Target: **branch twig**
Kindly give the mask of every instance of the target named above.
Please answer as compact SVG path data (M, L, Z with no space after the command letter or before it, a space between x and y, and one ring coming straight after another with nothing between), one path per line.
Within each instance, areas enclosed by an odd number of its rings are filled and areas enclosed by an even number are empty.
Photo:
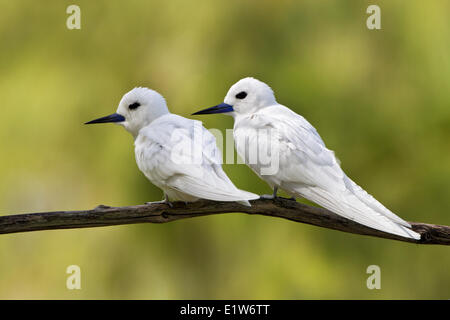
M141 223L164 223L186 218L225 213L238 212L284 218L293 221L352 233L421 244L431 244L450 245L450 226L410 222L413 230L421 234L421 240L409 239L379 231L359 224L339 216L325 209L306 205L285 198L278 198L274 200L257 200L251 201L252 207L247 207L234 202L218 202L203 200L187 204L180 202L173 203L173 209L165 204L152 204L122 207L110 207L101 205L94 209L83 211L69 211L47 212L0 216L0 234L14 233L43 230L81 228L108 226Z

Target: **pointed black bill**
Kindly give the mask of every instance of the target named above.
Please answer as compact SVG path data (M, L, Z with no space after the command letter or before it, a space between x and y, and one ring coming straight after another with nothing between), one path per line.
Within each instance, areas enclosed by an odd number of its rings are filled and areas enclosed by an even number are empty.
M193 113L192 115L212 114L221 113L233 112L234 111L233 106L230 105L225 103L221 103L221 104Z
M115 113L104 117L87 122L84 124L108 123L114 123L121 122L125 121L125 117L117 113Z

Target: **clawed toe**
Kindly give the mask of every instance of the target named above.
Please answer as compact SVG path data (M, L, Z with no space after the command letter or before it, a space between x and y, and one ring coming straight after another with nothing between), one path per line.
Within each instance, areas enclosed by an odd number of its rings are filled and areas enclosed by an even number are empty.
M260 198L260 199L267 200L274 200L276 197L274 195L270 195L264 194L265 195L261 195Z
M173 208L173 204L171 202L164 199L164 200L149 202L144 203L147 205L156 204L165 204L169 206L171 208Z

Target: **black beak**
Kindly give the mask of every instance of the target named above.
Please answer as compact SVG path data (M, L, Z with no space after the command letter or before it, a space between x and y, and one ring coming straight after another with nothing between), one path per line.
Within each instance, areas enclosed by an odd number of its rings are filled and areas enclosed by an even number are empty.
M125 121L125 117L117 113L115 113L101 118L100 118L84 123L87 124L106 123L114 123L121 122Z
M234 111L233 106L230 105L225 103L221 103L221 104L193 113L192 115L212 114L221 113L233 112Z

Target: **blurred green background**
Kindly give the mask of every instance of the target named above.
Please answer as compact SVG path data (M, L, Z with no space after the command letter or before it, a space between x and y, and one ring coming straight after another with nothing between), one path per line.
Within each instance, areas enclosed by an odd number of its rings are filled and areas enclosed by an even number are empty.
M329 148L335 150L347 174L405 220L449 225L450 191L450 30L448 1L209 1L62 1L0 0L0 99L1 103L0 214L93 208L99 204L118 206L162 199L162 193L148 182L135 165L132 137L117 125L84 127L83 122L114 112L122 95L135 86L148 86L165 95L172 112L185 116L222 101L229 87L242 77L253 76L272 85L278 100L304 116L318 129ZM448 247L416 245L343 233L277 219L239 214L227 214L180 221L163 225L135 225L77 230L48 231L0 236L0 298L63 299L348 299L450 298L450 253ZM238 187L258 193L271 192L245 165L224 165L225 170ZM82 290L66 289L66 267L73 264L81 266ZM72 3L81 7L81 30L66 29L66 7ZM367 5L380 5L382 31L366 29ZM366 268L373 263L381 267L381 290L368 290ZM223 116L197 117L209 128L232 128L232 118Z

